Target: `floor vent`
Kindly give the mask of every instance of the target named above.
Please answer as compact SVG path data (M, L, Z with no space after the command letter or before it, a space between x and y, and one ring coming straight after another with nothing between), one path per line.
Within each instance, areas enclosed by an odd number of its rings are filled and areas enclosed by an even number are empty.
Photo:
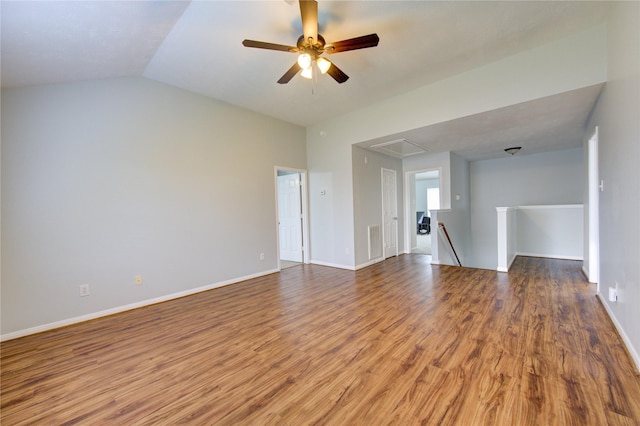
M382 249L381 226L379 225L368 225L368 248L369 260L376 259L382 257Z

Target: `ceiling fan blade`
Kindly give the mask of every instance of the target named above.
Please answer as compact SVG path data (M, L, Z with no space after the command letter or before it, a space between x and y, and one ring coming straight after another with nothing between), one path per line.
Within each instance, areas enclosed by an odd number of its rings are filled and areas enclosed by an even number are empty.
M312 38L314 44L318 39L318 5L316 0L299 0L303 32L305 41L307 41Z
M277 81L280 84L285 84L289 82L301 69L301 68L297 62Z
M327 72L331 77L339 83L343 83L349 79L349 76L347 75L334 64L332 62L331 65Z
M278 44L271 43L252 40L248 40L244 39L242 43L245 47L248 47L264 49L281 51L290 52L297 52L298 48L297 47Z
M325 52L330 54L335 53L365 48L374 47L378 45L379 41L378 35L376 33L367 35L354 38L331 43L325 46Z

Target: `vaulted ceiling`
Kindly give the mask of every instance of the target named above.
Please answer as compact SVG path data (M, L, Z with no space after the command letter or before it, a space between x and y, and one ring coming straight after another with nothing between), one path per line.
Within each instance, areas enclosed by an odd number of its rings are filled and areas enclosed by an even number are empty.
M608 8L607 2L551 1L488 2L484 1L319 1L319 31L328 42L374 33L381 37L378 47L334 54L330 57L351 79L340 85L327 75L319 77L314 88L312 81L296 76L286 85L276 84L279 78L297 59L293 53L246 48L240 43L246 38L294 46L301 31L299 4L293 0L245 1L51 1L1 1L1 80L3 88L130 76L145 77L299 125L308 126L557 39L605 21ZM523 105L465 122L443 124L428 131L434 134L459 135L456 150L471 160L486 157L477 143L471 147L473 129L483 122L482 137L508 144L523 139L549 139L548 113L567 118L562 126L556 119L553 137L559 140L573 139L597 99L598 90L551 98L548 104ZM427 133L408 135L415 140L426 139Z

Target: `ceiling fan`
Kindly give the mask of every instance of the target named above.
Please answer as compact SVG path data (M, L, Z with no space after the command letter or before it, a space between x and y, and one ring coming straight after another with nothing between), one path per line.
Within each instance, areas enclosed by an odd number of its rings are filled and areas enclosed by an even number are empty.
M379 38L376 33L326 44L325 40L318 32L318 5L316 0L299 0L303 33L298 39L296 46L290 46L246 39L241 43L246 47L289 52L299 54L297 62L277 81L281 84L287 84L300 70L303 77L311 79L314 75L314 67L318 69L322 74L326 73L339 83L344 83L349 77L333 63L321 55L325 53L330 54L378 46Z

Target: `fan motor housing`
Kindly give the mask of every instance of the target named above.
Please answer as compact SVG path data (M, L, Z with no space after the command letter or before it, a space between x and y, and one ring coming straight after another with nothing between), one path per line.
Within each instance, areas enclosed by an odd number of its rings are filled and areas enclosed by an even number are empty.
M317 39L315 43L311 44L310 41L305 40L304 35L300 36L297 41L297 45L299 52L309 54L316 57L324 52L325 40L320 34L317 34Z

